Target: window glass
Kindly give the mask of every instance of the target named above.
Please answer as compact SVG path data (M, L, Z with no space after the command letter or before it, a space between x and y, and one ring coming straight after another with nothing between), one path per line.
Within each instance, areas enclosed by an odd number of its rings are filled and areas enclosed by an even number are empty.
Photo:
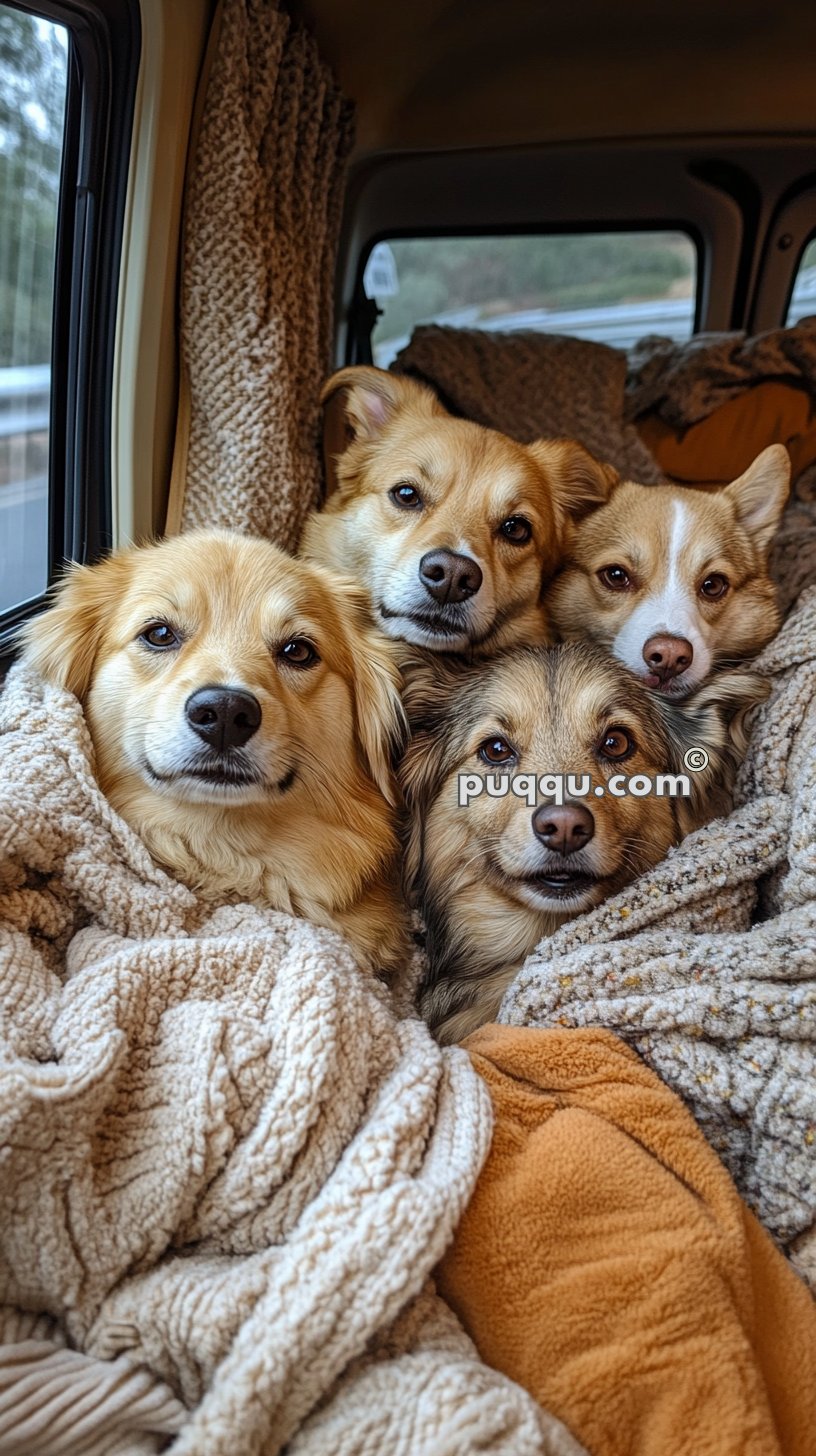
M364 279L365 292L382 310L372 336L374 362L385 368L407 342L416 323L433 321L453 326L500 330L526 329L569 334L624 348L651 332L682 341L694 332L697 251L689 235L679 231L653 231L522 236L393 239L376 245L368 259Z
M52 315L58 205L68 61L68 36L65 28L0 4L0 614L42 594L48 583L48 448Z
M786 320L786 326L790 327L809 316L816 316L816 238L805 248L796 277Z

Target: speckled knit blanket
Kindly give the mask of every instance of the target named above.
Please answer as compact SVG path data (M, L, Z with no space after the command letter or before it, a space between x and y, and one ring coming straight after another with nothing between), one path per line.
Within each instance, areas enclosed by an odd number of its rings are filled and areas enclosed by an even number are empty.
M281 1449L307 1456L378 1452L575 1456L576 1444L521 1389L486 1368L428 1281L476 1181L492 1132L489 1098L463 1050L441 1051L418 1018L397 1019L382 985L359 969L339 936L281 914L245 906L206 908L156 866L139 840L111 810L95 782L90 741L78 701L16 667L0 700L0 1396L0 1452L22 1453L153 1453L176 1431L173 1456L270 1456Z

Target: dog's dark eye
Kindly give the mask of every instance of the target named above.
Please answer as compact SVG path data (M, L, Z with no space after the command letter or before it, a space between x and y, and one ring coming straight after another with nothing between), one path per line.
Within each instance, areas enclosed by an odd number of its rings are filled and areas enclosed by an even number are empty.
M139 634L139 641L154 650L165 650L175 648L181 645L181 640L178 634L167 624L163 622L153 622Z
M501 737L497 736L486 740L479 747L478 753L483 762L491 766L508 763L516 757L515 751L507 741Z
M599 570L597 574L602 584L612 591L623 591L629 589L632 584L631 579L627 571L619 565L615 564Z
M635 746L634 741L626 730L620 727L611 727L605 733L599 745L599 752L601 756L611 760L618 761L628 757L634 752Z
M520 515L516 515L504 520L499 529L501 534L511 543L520 545L528 543L532 537L532 526L526 518Z
M727 593L730 584L726 576L720 573L713 573L705 578L701 584L699 589L702 596L709 600L714 601L720 600Z
M310 641L304 638L295 638L284 644L279 651L279 657L289 665L302 669L311 667L320 660L318 652Z
M418 490L412 485L408 483L402 483L393 487L389 492L390 499L401 509L414 510L421 509L423 502Z

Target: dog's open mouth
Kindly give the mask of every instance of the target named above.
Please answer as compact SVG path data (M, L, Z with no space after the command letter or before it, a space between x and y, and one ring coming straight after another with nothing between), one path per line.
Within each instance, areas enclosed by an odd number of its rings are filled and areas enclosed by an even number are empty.
M598 883L597 877L584 870L575 869L567 870L548 869L524 877L524 883L548 898L553 899L569 899L586 892Z
M563 860L556 860L533 871L514 873L488 859L488 865L506 893L538 909L554 911L557 906L563 906L564 913L577 913L602 897L608 887L608 876L594 873L581 864L570 865Z

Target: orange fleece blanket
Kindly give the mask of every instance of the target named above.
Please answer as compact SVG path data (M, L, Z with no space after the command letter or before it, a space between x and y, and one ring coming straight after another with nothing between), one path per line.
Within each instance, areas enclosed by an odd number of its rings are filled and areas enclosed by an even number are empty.
M490 1025L465 1043L492 1096L496 1121L491 1153L449 1250L437 1272L440 1291L453 1307L487 1363L512 1377L562 1420L594 1456L812 1456L816 1449L816 1304L745 1204L683 1104L621 1040L605 1030L521 1029Z

